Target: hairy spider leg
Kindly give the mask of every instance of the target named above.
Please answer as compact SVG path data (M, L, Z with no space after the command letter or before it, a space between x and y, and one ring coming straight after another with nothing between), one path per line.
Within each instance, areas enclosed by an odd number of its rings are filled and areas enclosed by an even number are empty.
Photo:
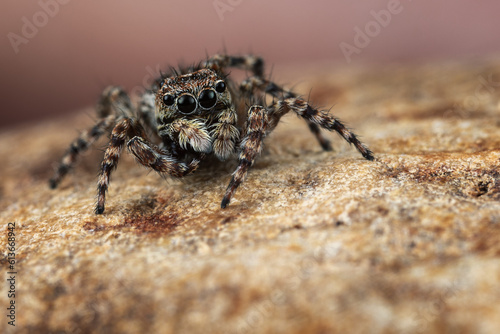
M156 94L151 91L146 91L141 97L138 103L137 109L139 118L143 121L143 123L150 131L147 135L153 136L157 139L160 139L157 132L157 124L155 114L155 98Z
M291 98L296 98L299 96L291 90L287 90L271 81L257 76L255 76L247 79L242 82L240 86L240 91L248 96L250 96L257 89L276 98L280 99ZM320 128L317 124L307 119L303 119L307 122L310 130L316 138L323 150L328 151L332 151L332 147L330 141L321 134Z
M62 180L73 167L76 163L79 155L84 152L105 133L111 130L117 118L122 114L131 115L131 103L127 94L119 87L109 86L102 93L96 109L99 120L91 129L82 132L79 137L74 140L62 158L53 176L49 181L50 187L54 189L59 185Z
M211 57L203 63L202 62L203 67L212 69L219 72L226 72L223 70L227 67L234 67L242 69L251 71L253 75L258 77L262 77L264 73L264 62L262 58L257 56L252 55L234 56L219 54Z
M109 185L111 172L116 168L123 148L128 138L132 138L126 143L129 149L139 163L160 173L166 173L173 176L182 177L196 170L199 164L199 160L194 158L190 164L177 161L166 152L148 143L146 134L138 120L127 118L123 118L117 123L112 132L110 142L105 151L98 179L97 203L95 209L95 214L103 214L105 207L105 196Z
M129 118L122 118L115 126L112 131L110 141L105 151L98 178L97 191L97 203L95 209L95 214L101 214L104 212L105 204L105 196L108 189L111 172L117 167L118 161L125 142L128 137L132 137L138 134L144 135L144 131L137 121L135 121Z
M365 159L370 160L375 160L371 150L357 138L357 135L344 126L342 122L326 111L321 110L311 107L307 101L297 97L291 97L283 100L278 100L271 108L276 111L273 114L273 120L276 120L276 126L278 120L285 114L290 111L294 111L298 115L305 119L311 123L330 131L334 131L341 135L349 144L353 144Z
M225 208L229 203L236 190L244 180L247 174L249 169L253 164L256 158L262 150L263 144L263 140L268 132L268 113L264 107L256 105L249 107L248 115L244 131L244 138L241 144L241 151L239 156L238 165L227 188L221 204L221 208Z
M154 145L148 143L145 139L135 135L127 144L128 149L135 157L138 162L144 166L152 169L159 173L162 177L166 175L180 178L188 175L194 172L198 168L200 161L205 157L202 153L193 158L189 164L178 160L167 152Z
M264 138L269 133L277 126L282 116L291 110L311 123L331 131L335 131L341 135L347 142L354 145L366 160L374 160L373 154L368 147L358 140L355 134L347 129L340 121L325 111L321 111L310 106L308 102L296 97L290 97L283 100L278 100L267 108L254 105L249 110L244 136L241 146L241 151L238 165L226 190L225 195L221 203L221 208L225 208L229 203L236 190L244 180L249 169L253 164L256 158L261 151Z

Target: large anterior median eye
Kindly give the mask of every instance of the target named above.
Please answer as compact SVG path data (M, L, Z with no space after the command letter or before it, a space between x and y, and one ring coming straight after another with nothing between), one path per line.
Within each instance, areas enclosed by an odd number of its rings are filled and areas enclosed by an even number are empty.
M199 96L198 100L201 106L206 109L212 108L216 104L217 100L217 99L216 95L214 91L210 89L204 89L199 95Z
M177 106L179 111L184 114L189 114L191 113L195 110L197 105L196 101L193 96L185 94L187 95L185 95L180 96L177 100Z

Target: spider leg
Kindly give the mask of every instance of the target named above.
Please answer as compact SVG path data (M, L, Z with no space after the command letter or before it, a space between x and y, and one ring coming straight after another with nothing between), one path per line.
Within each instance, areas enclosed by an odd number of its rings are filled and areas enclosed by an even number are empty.
M57 187L68 172L73 168L76 163L78 156L85 151L106 132L110 130L120 113L131 114L131 104L127 94L121 88L110 86L104 90L98 103L97 108L97 114L99 118L98 122L92 128L81 133L81 135L73 141L61 160L53 176L49 181L49 186L53 189Z
M268 124L268 112L263 106L253 105L248 112L248 116L245 128L245 136L241 144L241 152L239 156L239 160L238 165L226 190L225 195L221 203L221 208L225 208L229 203L237 188L242 183L250 168L261 151L262 149L263 140L267 132Z
M121 87L113 86L108 86L102 93L96 109L97 109L97 115L101 118L113 114L117 116L121 115L129 117L133 117L133 109L132 104L128 95Z
M111 173L117 166L123 148L128 138L132 138L127 142L127 146L138 162L147 167L151 168L160 173L166 173L173 176L182 177L196 170L201 159L194 159L188 164L178 161L172 156L156 147L148 143L146 134L139 121L131 118L122 118L113 129L111 136L110 142L105 151L98 179L97 193L97 203L95 209L95 214L103 214L105 207L105 196L109 185Z
M115 126L112 131L109 144L105 151L98 178L97 193L97 203L95 209L95 214L101 214L104 212L105 202L105 196L109 185L109 181L111 173L117 166L120 155L127 138L133 137L137 135L141 136L145 136L143 128L137 121L130 118L122 118Z
M263 58L252 55L234 56L219 54L211 57L202 64L205 68L209 68L214 70L223 72L223 69L227 67L234 67L246 70L250 70L254 76L262 77L264 72L264 63Z
M147 91L142 95L137 107L138 111L139 118L142 120L144 125L155 133L157 128L157 123L155 117L155 93L151 91Z
M254 90L259 90L274 97L279 98L297 97L297 94L291 91L287 90L273 82L259 76L253 76L244 80L240 85L240 91L244 94L248 96L252 95L256 91Z
M297 94L278 85L266 79L259 77L255 76L246 79L241 83L240 87L240 91L247 96L251 96L255 91L255 90L259 90L276 98L296 98ZM319 126L307 119L305 119L308 125L310 130L314 135L322 148L326 151L333 151L329 140L327 139L321 134Z
M183 177L195 171L198 167L203 155L199 155L188 164L177 160L176 158L156 146L153 146L144 139L138 136L135 136L127 143L127 147L139 163L156 171L161 174L165 173L171 176L178 177Z
M250 108L248 112L248 116L245 128L245 135L241 144L241 151L238 165L226 190L225 195L221 203L221 208L227 207L238 186L244 181L249 169L262 149L262 144L266 134L272 131L278 124L281 117L289 111L293 111L313 125L312 131L319 130L319 126L328 130L338 132L345 140L354 145L363 156L368 160L374 160L373 154L367 146L360 142L356 135L350 131L337 119L325 111L321 111L310 106L309 103L299 98L291 97L283 100L279 100L267 108L255 105Z
M326 111L319 110L310 106L308 102L300 98L294 97L290 97L277 101L272 107L274 110L272 123L277 125L277 121L285 114L290 111L294 111L295 113L314 125L313 132L318 126L330 131L334 131L341 135L348 143L353 144L366 160L373 160L374 158L372 151L364 144L360 141L354 133L344 126L342 122Z
M221 109L217 111L217 115L214 122L211 126L211 136L213 139L212 148L213 146L213 153L221 160L227 159L237 148L240 137L240 132L236 125L237 119L237 114L233 106L224 105Z
M318 125L308 120L305 121L309 124L308 125L310 130L315 136L320 145L324 151L333 151L330 141L323 136L320 131L320 129Z

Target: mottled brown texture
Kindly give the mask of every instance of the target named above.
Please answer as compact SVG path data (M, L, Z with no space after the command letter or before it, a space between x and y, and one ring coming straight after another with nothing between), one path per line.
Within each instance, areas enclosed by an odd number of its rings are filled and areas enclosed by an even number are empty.
M263 152L227 209L219 209L220 200L237 162L205 166L185 180L165 180L139 166L129 154L124 154L111 184L107 209L103 216L94 215L96 176L102 151L92 149L55 191L46 185L53 166L75 134L74 128L83 130L92 124L90 109L75 118L50 122L0 133L0 199L3 233L8 222L16 221L17 248L18 333L140 333L497 333L500 326L500 145L500 60L455 62L408 67L351 70L292 67L289 71L274 74L280 84L301 81L295 89L307 95L311 86L310 100L327 107L335 104L332 113L352 126L375 153L376 161L366 161L339 136L328 134L335 152L323 152L303 121L289 114L266 140ZM0 305L7 305L6 292L1 292ZM6 318L2 317L2 328L6 328Z

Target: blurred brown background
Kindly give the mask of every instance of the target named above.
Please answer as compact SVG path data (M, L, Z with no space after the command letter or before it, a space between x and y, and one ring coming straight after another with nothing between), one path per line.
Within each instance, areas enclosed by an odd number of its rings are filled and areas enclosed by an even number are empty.
M102 88L109 84L120 84L131 91L150 79L157 69L176 64L181 60L187 63L198 61L207 55L223 51L224 46L229 53L254 53L264 56L269 66L275 63L275 68L292 63L320 61L330 61L342 66L357 66L364 63L418 62L454 58L475 58L497 53L500 49L498 40L500 3L496 0L461 0L436 2L403 0L369 0L335 2L323 0L308 2L298 0L280 1L211 0L198 2L153 0L141 2L131 0L113 1L42 0L29 2L13 1L0 2L1 60L2 128L21 123L33 122L57 114L67 114L80 108L94 103ZM355 47L356 51L347 58L341 49L341 45ZM363 30L364 37L356 36Z

